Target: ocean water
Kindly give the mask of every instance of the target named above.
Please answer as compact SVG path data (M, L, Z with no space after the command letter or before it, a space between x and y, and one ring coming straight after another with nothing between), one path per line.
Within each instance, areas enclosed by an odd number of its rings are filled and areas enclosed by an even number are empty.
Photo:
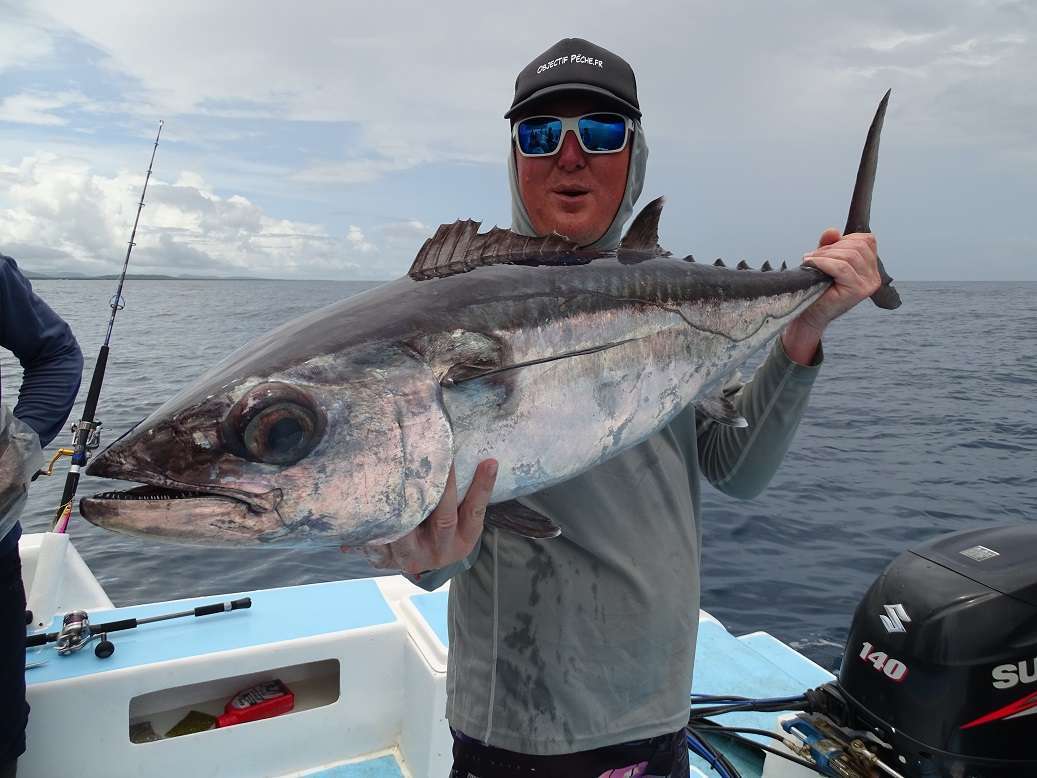
M1037 520L1037 284L982 283L900 283L904 307L891 313L863 304L833 325L825 340L825 364L793 446L766 493L742 503L705 487L704 508L703 605L737 634L765 629L830 669L838 661L856 603L886 564L910 545L945 532L991 524ZM277 324L372 286L360 282L184 281L130 281L125 292L127 306L117 319L99 412L107 443L228 352ZM102 531L76 516L70 527L76 546L117 605L363 576L372 572L363 561L333 551L207 549L156 543ZM72 325L86 356L82 400L106 326L114 281L36 281L33 287ZM27 532L48 529L63 486L64 468L60 476L35 482L23 523ZM10 354L0 353L4 400L11 403L20 380L20 367ZM84 477L79 496L114 487L114 483ZM62 434L49 449L70 443Z

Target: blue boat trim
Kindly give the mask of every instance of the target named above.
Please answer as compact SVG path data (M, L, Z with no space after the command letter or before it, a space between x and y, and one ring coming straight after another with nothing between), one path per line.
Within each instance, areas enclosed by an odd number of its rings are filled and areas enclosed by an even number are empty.
M196 618L191 617L144 625L137 628L110 634L116 649L111 657L101 660L93 654L94 643L73 655L59 656L52 644L27 651L27 662L46 659L47 665L26 671L27 684L36 684L254 646L275 643L329 633L388 624L397 620L373 579L358 579L149 604L91 612L90 620L93 624L120 619L139 618L190 609L200 605L248 596L252 598L252 608ZM61 618L56 617L49 631L60 630Z
M405 778L395 758L391 756L383 756L374 759L343 765L339 765L312 773L305 773L304 778Z
M811 688L835 680L835 676L810 660L796 652L773 636L765 632L756 632L738 638L740 642L750 647L764 658L773 663L783 671L800 682L804 688Z
M444 591L413 595L410 599L414 606L433 630L444 647L449 648L448 623L447 613L448 609L448 592Z

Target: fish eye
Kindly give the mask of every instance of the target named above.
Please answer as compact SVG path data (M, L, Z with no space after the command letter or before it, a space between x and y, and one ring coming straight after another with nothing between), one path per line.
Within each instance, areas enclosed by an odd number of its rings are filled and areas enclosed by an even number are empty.
M251 461L268 464L286 465L298 462L312 450L321 439L324 428L324 417L310 397L297 387L279 383L266 383L255 387L236 403L224 421L222 435L225 447L235 454Z
M242 436L245 448L252 458L262 462L273 464L288 464L298 461L309 449L309 444L316 426L313 416L305 409L291 403L281 402L268 407L256 413L246 427Z

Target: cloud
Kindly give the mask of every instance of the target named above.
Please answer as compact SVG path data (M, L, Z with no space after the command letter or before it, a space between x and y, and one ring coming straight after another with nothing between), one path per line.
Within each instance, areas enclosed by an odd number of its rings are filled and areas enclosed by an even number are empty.
M39 125L64 125L68 123L67 119L54 113L59 110L71 107L89 105L90 101L85 96L78 92L44 93L30 93L7 96L0 101L0 122L9 122Z
M699 108L699 97L737 93L758 96L782 83L809 93L843 76L861 87L866 77L859 68L887 65L904 55L931 61L972 38L993 42L1014 34L1031 40L1034 18L1032 2L981 2L953 4L929 0L911 4L879 2L836 11L820 0L765 6L743 0L720 5L708 2L659 2L640 8L621 2L609 3L610 13L589 18L585 9L545 2L495 7L492 14L473 0L450 0L434 7L301 3L287 16L270 3L267 12L242 14L236 6L195 1L172 4L131 4L109 0L86 4L59 0L40 0L31 24L49 26L44 38L72 34L94 46L105 69L135 78L150 112L277 118L292 120L357 122L374 130L365 141L366 150L412 149L418 157L451 158L453 154L494 153L486 140L500 123L517 68L568 30L614 47L636 65L642 84L668 97L655 106ZM1002 75L1025 76L1024 62L1002 58ZM551 29L527 24L531 14L550 9ZM614 22L621 15L630 21L624 32Z
M930 41L939 36L942 32L927 32L911 34L899 30L895 30L886 33L883 37L873 39L865 45L876 52L888 52L901 47L916 46Z
M292 180L301 183L334 184L343 185L372 182L389 173L406 170L421 164L422 157L401 157L396 159L377 158L348 160L339 162L317 162L291 175Z
M391 276L400 263L381 263L381 247L357 225L350 225L343 235L330 234L322 225L274 217L242 195L215 195L196 171L181 171L172 183L152 179L132 261L135 270L176 274L209 274L294 277L374 278ZM86 162L47 154L23 159L19 165L0 168L0 211L0 249L33 265L29 269L41 271L115 272L120 266L136 212L144 175L129 172L106 177L92 172ZM413 234L414 222L401 227L388 226L379 231L390 251L397 252L403 236Z
M368 253L376 250L376 246L372 243L368 241L360 227L354 225L350 225L346 238L354 250L363 253Z
M13 68L24 67L46 58L54 52L52 33L47 29L46 21L40 19L28 9L17 6L4 0L0 0L0 73Z
M967 4L878 2L834 11L828 2L804 0L791 4L661 2L639 7L612 1L609 13L589 18L584 9L543 2L495 7L492 14L473 0L449 0L434 7L301 3L289 16L278 12L241 14L237 7L196 1L173 4L40 0L34 24L46 17L49 36L74 36L95 48L102 69L133 80L124 109L148 115L267 119L300 122L344 122L360 128L360 137L344 141L335 157L307 159L292 175L297 183L364 183L430 164L496 161L504 130L503 115L517 68L570 29L620 51L637 69L650 133L660 140L726 142L760 138L762 124L773 140L796 139L850 127L864 95L876 98L890 86L904 102L893 107L909 116L905 127L919 142L936 131L958 143L983 142L967 102L981 97L987 114L1015 128L1037 120L1030 75L1037 69L1034 41L1035 15L1033 3L976 0ZM537 8L549 13L554 28L531 27L527 21ZM1025 152L1024 137L999 131L998 140ZM22 114L43 122L49 111L27 111ZM615 26L617 16L629 20L624 32Z
M0 16L0 101L5 131L0 139L0 165L21 169L21 160L52 151L61 159L90 159L82 197L99 197L152 135L157 118L168 120L159 164L169 217L164 243L142 248L141 257L236 272L245 267L287 274L393 274L403 271L430 230L408 232L407 223L438 224L463 215L506 224L508 207L501 157L507 138L506 110L517 68L564 35L584 36L622 54L635 67L652 154L645 194L667 194L671 216L662 225L670 247L769 257L791 246L799 253L824 224L840 218L864 130L880 95L892 86L875 214L890 252L921 235L929 257L915 257L921 277L944 277L943 256L967 236L1015 234L1028 222L1037 153L1032 128L1037 122L1037 8L1031 0L971 0L967 3L889 0L840 7L818 0L777 3L664 0L649 4L603 0L600 13L544 1L492 7L469 0L445 0L437 6L300 2L288 13L270 1L243 15L236 6L191 0L174 4L40 0ZM45 247L98 264L126 239L105 212L96 214L51 192L52 207L10 199L0 230L5 239ZM76 227L47 225L45 214L56 220L69 214ZM127 204L137 197L125 186Z
M379 244L385 267L391 271L390 275L397 276L404 274L410 267L421 246L436 231L434 227L415 219L390 222L377 226L374 238Z

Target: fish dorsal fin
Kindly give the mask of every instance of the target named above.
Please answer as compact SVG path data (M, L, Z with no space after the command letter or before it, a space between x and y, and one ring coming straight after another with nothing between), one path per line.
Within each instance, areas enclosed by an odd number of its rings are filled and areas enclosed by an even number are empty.
M664 203L664 197L659 197L646 205L635 218L621 240L619 248L619 252L644 252L659 255L669 255L658 244L658 227Z
M469 220L458 220L451 224L441 225L433 236L427 240L419 251L408 273L415 280L439 278L470 271L478 267L499 264L578 264L590 261L592 255L578 255L578 245L558 234L542 237L523 236L510 230L495 227L485 233L477 232L482 223Z

